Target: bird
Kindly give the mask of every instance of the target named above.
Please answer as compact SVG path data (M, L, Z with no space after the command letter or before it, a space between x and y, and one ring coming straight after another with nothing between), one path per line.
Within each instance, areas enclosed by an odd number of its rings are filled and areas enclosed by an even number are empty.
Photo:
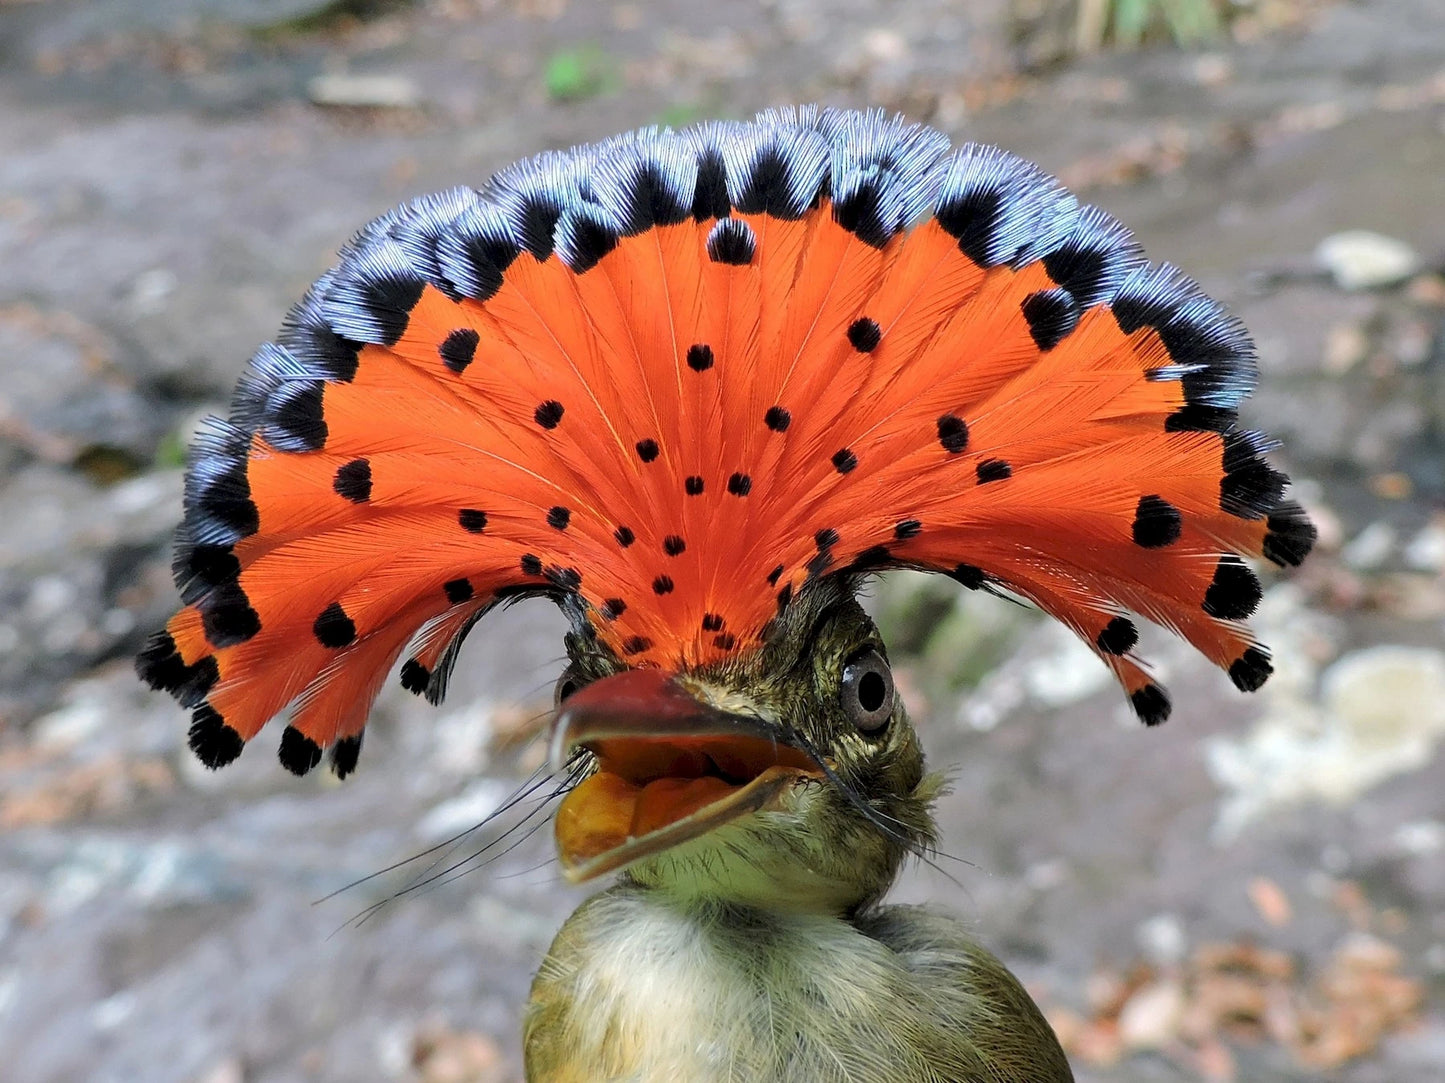
M947 912L884 901L905 862L933 852L942 775L930 769L861 590L889 568L938 572L966 588L1031 604L1073 630L1117 679L1135 716L1151 728L1169 717L1172 702L1138 651L1141 620L1179 634L1245 692L1263 685L1273 662L1247 625L1263 594L1253 559L1293 568L1308 555L1316 530L1267 456L1276 443L1240 423L1238 410L1258 379L1253 346L1244 326L1176 266L1150 261L1125 227L1019 156L883 112L797 106L678 129L654 127L520 161L482 184L418 198L364 226L249 362L226 417L210 419L192 442L173 567L182 607L138 656L139 676L192 711L188 745L209 769L225 766L277 715L280 764L301 776L328 758L337 777L355 772L371 705L393 668L405 689L440 703L468 631L492 609L536 596L554 601L568 620L547 752L565 790L553 820L559 864L569 881L607 883L566 921L538 969L524 1016L522 1051L528 1081L786 1081L1060 1083L1073 1075L1047 1019L1016 977Z

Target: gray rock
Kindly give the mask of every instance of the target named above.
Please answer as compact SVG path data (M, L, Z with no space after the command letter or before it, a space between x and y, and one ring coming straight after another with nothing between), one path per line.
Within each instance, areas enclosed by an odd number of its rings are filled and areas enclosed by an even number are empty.
M1420 257L1410 245L1395 238L1367 230L1350 230L1334 234L1321 241L1316 250L1316 259L1342 289L1354 291L1382 288L1402 282L1417 272L1421 265Z

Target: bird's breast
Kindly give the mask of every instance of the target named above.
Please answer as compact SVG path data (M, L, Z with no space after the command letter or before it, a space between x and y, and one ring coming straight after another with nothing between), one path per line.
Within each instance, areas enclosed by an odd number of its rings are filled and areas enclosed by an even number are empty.
M897 950L838 916L679 904L662 893L624 884L589 900L561 930L534 983L524 1039L529 1083L689 1081L693 1083L796 1083L827 1079L865 1080L874 1083L980 1083L985 1080L1053 1083L1068 1076L999 1072L990 1052L975 1046L968 1017L985 1008L986 991L971 987L966 972Z

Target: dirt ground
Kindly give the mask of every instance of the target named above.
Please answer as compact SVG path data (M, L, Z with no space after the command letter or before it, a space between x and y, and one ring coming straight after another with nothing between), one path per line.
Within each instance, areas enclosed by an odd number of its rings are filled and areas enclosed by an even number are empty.
M0 0L0 1076L6 1083L519 1080L519 1015L532 969L580 893L560 883L541 816L488 852L492 826L383 876L339 889L472 828L535 768L540 753L523 739L549 700L561 653L559 618L539 603L490 618L470 640L447 707L432 711L393 687L380 701L357 778L292 780L261 747L224 772L207 775L184 751L184 712L136 683L128 659L174 607L167 546L180 512L180 449L201 414L223 408L239 368L354 228L406 197L483 178L519 156L648 123L680 123L796 101L883 106L1031 157L1136 229L1150 255L1179 263L1245 318L1258 340L1263 381L1245 417L1283 438L1280 456L1322 527L1319 552L1289 581L1272 579L1258 622L1280 672L1253 698L1159 636L1177 712L1158 732L1132 724L1103 669L1056 630L1005 605L895 578L876 597L934 764L952 766L953 790L940 809L945 853L896 890L961 913L1033 988L1069 1048L1081 1082L1445 1080L1445 259L1445 12L1437 0L1243 3L1227 38L1200 52L1152 41L1137 52L1068 58L1044 4L928 0L605 3L582 0L352 0Z

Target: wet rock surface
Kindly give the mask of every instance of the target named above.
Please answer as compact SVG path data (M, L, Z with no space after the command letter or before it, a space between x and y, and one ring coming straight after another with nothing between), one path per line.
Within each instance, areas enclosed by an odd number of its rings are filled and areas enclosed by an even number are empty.
M708 5L452 0L430 3L0 2L0 389L0 1075L26 1083L61 1081L517 1080L520 1013L531 971L580 893L559 883L538 790L511 815L520 830L468 829L539 766L533 732L559 665L561 621L540 603L491 617L471 638L446 708L433 711L392 687L379 703L359 775L344 785L284 775L261 741L234 767L209 775L183 753L184 714L134 681L128 657L175 605L166 550L180 510L180 450L200 415L223 407L240 366L354 228L410 195L483 178L519 156L651 122L678 123L800 100L883 105L1034 158L1134 227L1152 256L1178 262L1244 318L1259 342L1263 384L1245 414L1286 441L1281 456L1323 529L1317 556L1267 595L1258 623L1281 663L1273 682L1252 698L1158 635L1177 710L1169 726L1143 733L1093 662L1056 630L991 599L886 582L875 601L906 657L898 675L952 791L940 807L945 853L911 873L895 894L962 913L1032 986L1069 1044L1081 1081L1429 1079L1445 1060L1445 765L1438 689L1445 666L1445 23L1434 0L1298 5L1307 19L1199 54L1153 48L1030 69L1007 4L778 3L743 7L727 27ZM1337 240L1355 230L1404 244L1400 247Z

